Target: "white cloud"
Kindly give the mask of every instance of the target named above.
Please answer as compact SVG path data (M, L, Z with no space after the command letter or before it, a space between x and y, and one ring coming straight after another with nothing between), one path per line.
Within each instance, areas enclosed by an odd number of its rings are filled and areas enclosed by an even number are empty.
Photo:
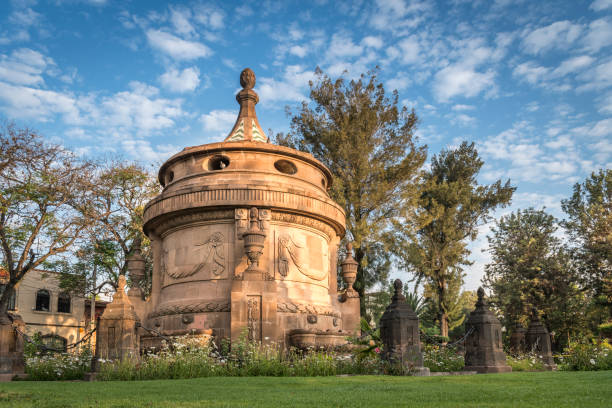
M592 52L596 52L603 48L612 44L612 24L609 20L603 19L599 19L590 23L589 26L588 31L583 40L584 43L587 49Z
M600 112L604 114L612 114L612 92L611 92L606 95L603 98L599 104L599 112Z
M474 110L475 108L473 105L457 104L452 107L452 110L457 111L465 111Z
M329 60L335 60L346 57L353 57L361 55L363 52L363 46L357 45L353 41L348 35L336 33L332 37L332 39L326 55Z
M570 58L562 62L551 74L555 77L562 77L566 75L583 69L587 67L593 63L595 59L589 56L584 55Z
M362 39L362 44L367 47L378 49L382 47L384 43L383 42L382 38L378 36L367 36Z
M411 36L404 39L399 42L398 46L400 50L401 59L404 64L410 64L418 62L421 60L420 53L420 49L418 40L415 36Z
M536 29L524 35L523 44L526 52L533 54L537 54L555 48L560 49L567 48L578 38L582 31L581 25L574 24L566 20L556 22L544 27Z
M172 68L160 76L160 83L167 89L174 92L187 92L194 91L200 83L200 77L199 79L200 72L197 67L189 67L191 68L186 68L181 71L174 68Z
M11 85L0 81L0 110L4 111L8 117L19 119L35 119L43 122L50 120L53 115L57 114L62 115L67 123L80 123L81 121L76 99L70 94L65 94L53 91L37 89L20 85Z
M55 65L52 59L45 56L37 51L26 48L15 49L10 56L0 55L0 79L14 84L33 85L44 83L42 75L48 67Z
M199 118L203 125L204 130L211 133L213 137L227 136L231 130L237 118L237 112L228 110L214 110L206 114L204 114Z
M147 30L146 35L150 45L154 48L177 60L189 60L211 56L213 51L205 45L198 42L184 40L169 33L158 30Z
M308 51L308 49L304 46L294 45L289 49L289 53L298 57L302 58L307 55Z
M239 17L246 17L250 16L254 14L254 12L251 7L246 4L243 4L243 5L236 7L235 12Z
M605 62L597 65L578 76L579 79L586 83L578 88L579 91L598 89L603 89L612 85L612 60Z
M372 13L368 18L369 24L373 27L380 30L386 30L396 32L416 27L423 21L425 16L433 7L431 2L418 0L377 0Z
M601 11L607 9L612 8L612 0L595 0L590 6L590 8L596 11Z
M476 120L474 117L461 113L463 114L458 114L451 117L451 122L452 124L456 124L462 126L470 126L474 124Z
M309 81L315 78L314 72L305 70L301 65L287 65L280 81L273 78L265 77L258 80L258 84L256 91L259 93L260 99L264 105L273 105L277 102L281 101L298 102L308 99L304 96L304 92L308 85Z
M445 67L436 74L433 87L434 94L439 101L446 102L452 98L457 96L466 97L473 97L483 92L493 92L495 85L494 81L495 73L490 70L483 72L477 72L474 68L458 64Z
M191 15L191 10L184 8L178 8L170 7L170 21L174 27L177 33L184 35L190 35L195 32L195 27L190 23Z
M152 161L152 162L165 160L173 154L180 150L177 146L171 145L159 145L152 147L149 141L140 139L125 138L121 136L121 143L122 151L128 154L129 156L138 158L139 160Z
M194 17L197 21L206 26L214 30L218 30L224 28L225 24L224 23L225 14L224 14L223 10L214 7L203 5L201 5L194 8Z
M396 76L391 79L386 81L386 88L389 90L396 90L400 91L407 88L412 82L408 74L404 72L398 72Z

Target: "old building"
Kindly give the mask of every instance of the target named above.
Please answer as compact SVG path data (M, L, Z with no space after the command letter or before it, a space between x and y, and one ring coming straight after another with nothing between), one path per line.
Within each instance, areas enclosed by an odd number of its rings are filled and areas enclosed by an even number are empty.
M9 306L9 310L19 314L25 322L27 334L32 335L36 333L40 333L45 344L55 348L65 348L67 344L73 343L82 337L86 328L84 312L84 298L62 291L59 286L59 280L56 273L47 271L33 270L27 273L14 290Z
M235 96L241 108L236 122L224 142L187 147L167 160L159 170L159 180L165 190L145 207L144 230L152 242L154 261L151 298L144 302L134 295L132 302L144 325L157 328L166 334L196 333L211 330L217 336L235 340L244 334L250 339L264 342L330 344L344 341L345 334L359 330L359 298L351 285L355 278L348 272L342 275L348 284L344 291L337 287L338 247L345 230L345 212L328 194L332 178L328 169L310 154L270 143L259 123L254 109L259 97L253 90L256 78L250 69L245 69L239 78L243 89Z

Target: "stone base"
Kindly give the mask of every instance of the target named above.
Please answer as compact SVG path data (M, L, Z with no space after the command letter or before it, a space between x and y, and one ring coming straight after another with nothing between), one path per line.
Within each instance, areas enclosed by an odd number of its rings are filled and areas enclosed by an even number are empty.
M23 380L27 378L27 374L21 373L20 374L4 373L5 374L0 374L0 382L7 382L15 380Z
M95 372L89 372L84 374L84 381L96 381L97 373Z
M431 375L430 370L428 367L416 367L413 372L412 375L415 376L429 376Z
M463 371L476 371L476 372L481 374L492 373L503 373L512 372L512 368L509 366L466 366Z

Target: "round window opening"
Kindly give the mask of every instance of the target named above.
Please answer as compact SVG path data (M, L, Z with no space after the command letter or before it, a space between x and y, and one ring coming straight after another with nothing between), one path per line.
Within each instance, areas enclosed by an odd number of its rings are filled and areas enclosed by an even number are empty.
M169 171L167 174L167 178L166 185L170 183L174 180L174 173L173 171Z
M211 171L222 170L229 166L230 162L229 158L225 156L215 156L208 160L208 170Z
M297 168L294 163L291 162L286 160L279 160L274 163L274 166L279 172L292 175L296 173L297 172Z

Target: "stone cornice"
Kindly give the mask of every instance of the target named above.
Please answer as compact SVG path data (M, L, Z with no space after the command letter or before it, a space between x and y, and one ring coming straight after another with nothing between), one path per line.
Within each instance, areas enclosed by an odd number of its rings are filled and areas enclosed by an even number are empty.
M227 218L232 220L233 214L226 214L223 207L238 208L260 207L269 208L274 212L279 209L280 212L293 213L322 221L334 229L339 236L344 234L345 215L341 207L333 201L287 191L281 191L262 188L243 188L202 189L194 191L180 192L167 196L161 195L154 199L146 206L144 216L144 230L148 233L153 227L158 228L159 223L154 220L172 213L199 211L204 210L208 207L221 213L217 219ZM178 225L182 222L178 220L170 222ZM189 213L189 217L196 216ZM174 214L174 218L180 214Z

